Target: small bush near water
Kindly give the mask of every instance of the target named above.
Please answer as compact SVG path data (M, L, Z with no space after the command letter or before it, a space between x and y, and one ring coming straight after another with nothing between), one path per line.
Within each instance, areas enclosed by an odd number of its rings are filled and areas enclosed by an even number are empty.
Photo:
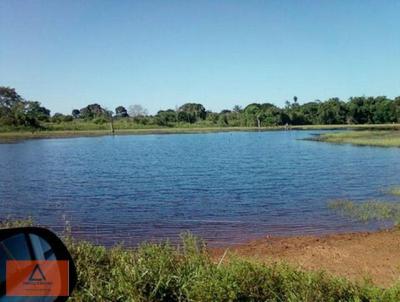
M352 201L348 200L337 200L330 203L329 207L337 211L343 215L355 218L361 221L381 220L386 221L391 221L398 225L400 224L400 203L379 201L369 201L360 203L356 203Z
M213 301L311 301L400 301L400 286L383 289L368 283L362 284L353 283L343 279L331 277L322 272L305 272L294 269L284 264L266 265L237 258L231 259L225 263L216 263L209 257L205 245L190 234L185 234L179 247L167 243L145 243L133 251L119 246L109 249L83 241L75 241L68 235L64 239L77 265L78 282L71 301L197 301L202 302ZM0 224L0 228L24 225L24 222L5 222Z
M395 186L390 188L389 188L387 192L388 193L395 196L400 196L400 186Z
M385 221L391 221L396 225L400 225L400 201L375 201L377 200L356 203L350 200L336 200L329 203L329 207L343 215L355 218L361 221L365 221L365 222L373 220L378 221L380 220ZM395 196L400 196L400 186L395 186L383 191L386 193Z

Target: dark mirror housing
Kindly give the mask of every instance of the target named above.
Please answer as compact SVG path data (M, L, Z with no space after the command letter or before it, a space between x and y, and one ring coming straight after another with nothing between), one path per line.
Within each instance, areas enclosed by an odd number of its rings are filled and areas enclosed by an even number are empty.
M14 302L25 301L58 302L67 300L76 284L77 276L76 269L70 254L62 241L53 233L45 228L33 227L22 227L20 228L4 229L0 231L0 302L7 301Z

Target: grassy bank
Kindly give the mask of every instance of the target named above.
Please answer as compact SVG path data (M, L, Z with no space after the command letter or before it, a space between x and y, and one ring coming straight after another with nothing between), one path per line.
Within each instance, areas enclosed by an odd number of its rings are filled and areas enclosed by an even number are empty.
M400 301L400 285L384 289L368 283L359 284L332 277L322 272L305 272L296 270L285 264L268 265L233 257L226 261L212 261L204 244L189 234L182 236L181 246L173 246L167 243L155 244L147 243L134 250L130 250L119 247L109 249L86 242L73 240L67 235L64 239L76 263L78 274L78 283L71 301L207 301L314 301ZM28 223L2 223L1 228Z
M197 128L191 128L150 128L128 129L115 129L114 134L109 130L55 130L47 131L49 130L35 131L24 131L0 132L0 142L10 142L27 139L59 138L78 137L87 137L113 135L135 135L158 134L173 134L196 133L221 132L238 131L256 131L261 129L255 128L236 127L212 128L205 127ZM263 128L260 130L277 130L280 128Z
M379 131L370 130L366 131L353 131L334 133L325 133L315 137L311 138L313 140L341 144L350 144L364 146L394 147L400 147L400 131L391 131L383 130Z
M98 125L91 123L84 124L77 122L75 126L71 123L68 127L64 125L54 125L45 130L28 131L23 129L18 130L12 129L0 129L0 142L6 142L24 139L47 138L83 137L88 136L103 136L112 134L109 125ZM196 126L184 124L178 127L162 128L148 128L144 127L140 128L126 128L121 126L115 125L115 135L164 134L193 133L221 132L238 131L265 131L282 130L287 129L283 126L276 126L256 128L257 127L210 127L195 125ZM400 129L400 124L378 124L376 125L313 125L291 126L290 129L295 130L320 130L355 129L361 130L370 129L380 130L387 129ZM322 140L323 137L318 138Z

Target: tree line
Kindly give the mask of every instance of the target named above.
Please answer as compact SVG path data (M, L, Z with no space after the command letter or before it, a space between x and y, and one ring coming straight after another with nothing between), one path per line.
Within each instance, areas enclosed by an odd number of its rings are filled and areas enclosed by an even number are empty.
M237 105L230 109L223 110L217 113L206 109L201 103L187 103L174 109L160 110L154 115L149 115L146 109L139 105L134 105L127 108L123 106L117 106L113 111L102 107L97 103L90 104L83 108L74 110L68 115L57 113L51 115L50 110L46 108L36 101L28 101L21 97L12 87L0 87L0 126L6 126L18 128L46 128L47 123L65 123L77 121L84 122L91 122L99 124L107 123L113 120L126 120L135 124L142 125L171 127L186 124L193 124L213 126L248 127L258 127L288 125L347 124L367 124L400 123L400 96L393 99L384 96L372 97L361 96L348 98L347 102L334 97L324 101L318 100L299 104L297 97L293 97L293 102L286 101L285 106L281 108L271 103L252 103L243 108Z

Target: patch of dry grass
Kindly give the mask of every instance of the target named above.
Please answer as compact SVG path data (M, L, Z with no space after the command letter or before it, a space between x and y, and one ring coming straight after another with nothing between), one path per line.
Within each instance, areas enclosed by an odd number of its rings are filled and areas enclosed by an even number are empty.
M349 131L333 133L325 133L318 136L312 138L312 140L341 144L350 144L364 146L394 147L400 147L400 130L389 130L391 131L383 130L366 130L364 131Z

